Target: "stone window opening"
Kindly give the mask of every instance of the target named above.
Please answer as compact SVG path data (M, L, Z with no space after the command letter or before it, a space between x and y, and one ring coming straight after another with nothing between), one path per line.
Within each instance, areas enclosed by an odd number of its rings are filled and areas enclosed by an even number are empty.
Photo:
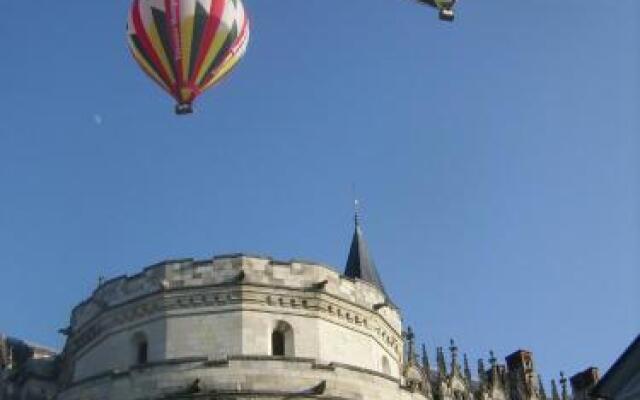
M294 338L292 326L283 321L279 321L271 334L271 355L277 357L294 357Z
M133 340L135 355L135 364L140 365L148 363L149 359L149 346L148 341L145 334L139 332L134 335Z
M272 334L272 350L273 356L284 356L285 354L285 340L283 332L275 331Z

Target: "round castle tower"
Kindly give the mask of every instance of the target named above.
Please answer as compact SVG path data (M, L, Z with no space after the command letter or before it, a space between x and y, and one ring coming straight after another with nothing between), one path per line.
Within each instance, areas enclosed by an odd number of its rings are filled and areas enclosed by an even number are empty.
M400 312L389 300L366 246L358 220L344 276L324 265L301 261L281 262L263 257L244 255L219 256L207 261L181 260L169 261L148 267L137 276L117 278L101 283L92 296L73 310L70 327L65 330L68 338L63 355L62 391L59 400L97 400L221 398L228 399L301 399L306 398L379 400L400 399L426 399L420 391L405 390L404 350Z

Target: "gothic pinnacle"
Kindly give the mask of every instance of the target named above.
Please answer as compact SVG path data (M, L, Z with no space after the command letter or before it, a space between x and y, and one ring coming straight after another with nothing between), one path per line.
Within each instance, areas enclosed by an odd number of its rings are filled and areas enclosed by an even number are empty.
M443 349L442 347L437 347L437 363L438 371L439 373L441 378L445 377L447 374L446 366L445 361Z
M416 361L415 340L415 335L411 326L409 326L406 333L405 332L405 337L407 341L408 350L407 361L409 362Z
M495 354L493 350L490 350L489 353L490 355L489 362L492 368L496 366L497 364L497 360L495 356Z
M560 397L558 391L557 385L555 379L552 379L551 382L552 400L560 400Z
M426 374L428 375L430 370L430 365L427 351L426 346L423 342L422 347L422 362L423 370L424 368Z
M471 383L472 379L471 371L470 371L467 354L466 353L463 355L464 363L464 374L466 379L468 383Z
M538 374L538 382L540 398L544 400L548 399L547 398L542 378L540 374Z
M451 366L452 374L458 371L459 371L459 366L457 358L458 352L458 348L455 344L455 343L454 339L450 339L450 345L449 349L451 353Z
M567 383L568 381L564 373L561 370L560 375L560 382L562 389L562 400L569 400L569 396L568 392Z
M478 362L478 376L481 383L486 383L487 378L483 359L479 359Z

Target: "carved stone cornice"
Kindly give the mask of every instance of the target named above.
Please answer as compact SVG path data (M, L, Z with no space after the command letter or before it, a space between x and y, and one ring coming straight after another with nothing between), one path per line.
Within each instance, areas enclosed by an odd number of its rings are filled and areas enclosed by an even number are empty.
M401 337L381 315L356 303L350 302L329 293L286 287L273 287L265 285L244 284L224 285L225 286L183 288L174 290L160 291L116 306L108 307L78 330L74 328L67 344L70 354L83 353L105 337L123 327L153 318L170 318L180 312L195 312L204 314L252 310L258 312L273 312L313 316L371 336L397 360L401 360Z

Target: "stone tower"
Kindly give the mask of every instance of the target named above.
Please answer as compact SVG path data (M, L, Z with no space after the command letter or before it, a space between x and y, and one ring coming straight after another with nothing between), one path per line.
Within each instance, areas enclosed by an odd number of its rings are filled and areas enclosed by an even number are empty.
M415 357L406 360L401 315L387 295L366 243L360 222L357 217L344 275L320 264L295 260L284 262L264 257L240 254L216 257L210 260L196 261L189 259L164 262L147 268L137 275L102 282L92 295L73 310L63 355L66 378L58 400L136 400L142 398L184 399L210 394L229 399L292 399L317 397L377 400L423 400L427 398L424 374Z
M573 394L573 400L589 400L591 391L594 389L600 378L598 369L594 367L591 367L575 375L570 378L570 382Z
M512 398L518 400L540 400L539 380L535 370L534 364L533 355L530 351L523 350L519 350L506 357L507 367L509 374L509 380Z

